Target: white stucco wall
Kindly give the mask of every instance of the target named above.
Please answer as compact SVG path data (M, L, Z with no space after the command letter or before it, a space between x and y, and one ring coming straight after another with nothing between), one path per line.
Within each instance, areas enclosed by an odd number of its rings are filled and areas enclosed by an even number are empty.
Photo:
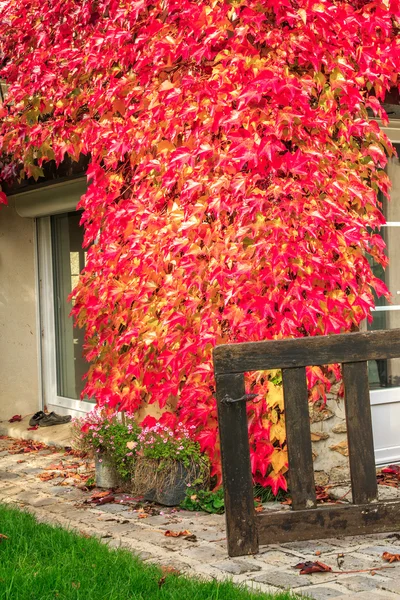
M16 414L26 415L39 410L38 352L36 318L36 305L34 247L34 219L19 217L14 208L14 202L10 198L10 204L0 209L0 420L7 419Z

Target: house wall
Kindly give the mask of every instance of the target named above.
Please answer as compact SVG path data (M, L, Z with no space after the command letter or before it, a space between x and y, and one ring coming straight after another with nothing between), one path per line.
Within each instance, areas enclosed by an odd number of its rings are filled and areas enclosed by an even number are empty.
M35 255L34 218L21 218L16 213L12 197L8 205L0 209L0 420L5 420L16 414L26 415L35 412L39 409L39 382L37 329L36 318Z

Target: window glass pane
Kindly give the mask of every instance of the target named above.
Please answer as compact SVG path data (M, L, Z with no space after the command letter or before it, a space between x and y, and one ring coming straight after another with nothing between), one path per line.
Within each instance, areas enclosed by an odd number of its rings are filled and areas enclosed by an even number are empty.
M369 361L368 365L370 389L375 389L400 386L400 358L388 360L379 360ZM390 310L388 311L377 311L373 313L373 322L368 325L368 330L391 329L400 328L400 310Z
M400 158L394 157L389 160L387 169L392 185L390 203L383 199L383 210L388 223L380 232L385 241L387 247L386 252L389 257L389 265L386 270L369 258L375 276L385 282L392 295L391 302L382 297L374 299L377 310L373 312L373 322L368 325L368 330L376 330L400 328L400 302L400 227L389 223L400 224ZM370 389L375 389L400 386L400 358L390 360L369 361L369 373ZM395 144L397 152L400 156L400 144Z
M79 399L84 386L83 377L89 365L83 357L83 343L84 331L74 326L73 320L70 316L71 306L67 299L78 280L80 271L84 268L86 252L82 249L83 237L83 229L79 224L81 213L74 212L51 216L53 259L53 270L55 313L56 356L57 376L57 392L59 396L75 399Z

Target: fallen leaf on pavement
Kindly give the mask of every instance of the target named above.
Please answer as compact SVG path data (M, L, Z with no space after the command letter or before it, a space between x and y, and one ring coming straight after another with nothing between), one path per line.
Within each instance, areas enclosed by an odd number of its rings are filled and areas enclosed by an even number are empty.
M92 500L92 504L93 503L97 505L103 505L105 504L114 502L115 498L115 496L111 494L107 495L97 499Z
M91 535L87 533L82 530L78 533L83 537L86 538L90 538L91 536Z
M18 422L22 421L22 416L20 415L15 415L13 416L9 419L10 424L11 423L16 422Z
M35 425L31 427L28 427L27 430L36 430L40 427L39 426L38 424Z
M390 465L387 467L385 467L381 469L382 474L383 473L392 474L396 474L400 475L400 465Z
M193 535L189 530L177 531L170 530L166 530L164 534L167 537L180 537L189 536Z
M388 552L385 552L382 554L382 558L390 563L396 562L400 562L400 554L393 554Z
M300 574L309 574L319 572L331 572L333 568L319 561L311 562L313 561L307 561L303 563L299 563L293 568L300 569Z
M291 498L287 498L287 499L281 502L280 504L285 505L290 505L288 506L292 505L292 500Z
M108 491L98 492L97 492L91 496L91 500L96 500L109 495L112 493L111 490L106 490Z
M55 472L45 472L38 475L38 476L41 481L48 481L60 476L60 474Z

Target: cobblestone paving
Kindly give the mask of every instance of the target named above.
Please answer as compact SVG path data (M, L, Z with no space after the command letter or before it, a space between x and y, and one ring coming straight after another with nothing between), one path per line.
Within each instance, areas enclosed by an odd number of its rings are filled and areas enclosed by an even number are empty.
M381 558L383 551L400 554L400 533L382 534L265 546L254 556L231 559L227 557L224 517L157 507L153 515L142 511L135 502L129 501L121 494L116 497L128 504L106 504L96 506L86 503L92 493L78 489L74 484L74 475L86 469L82 465L74 467L78 459L59 450L49 448L26 454L9 454L13 440L0 438L0 502L16 505L35 514L39 521L58 524L76 530L84 535L94 535L112 547L124 547L139 555L144 560L175 568L187 574L220 579L230 577L233 581L266 592L290 587L296 594L317 600L333 599L352 600L400 600L400 562L384 570L373 570L387 565ZM355 573L318 573L311 575L300 575L293 565L308 560L319 560L332 567L333 571L368 571ZM43 481L38 476L55 463L62 464L69 476ZM181 531L186 529L193 534L192 539L165 537L165 530Z

